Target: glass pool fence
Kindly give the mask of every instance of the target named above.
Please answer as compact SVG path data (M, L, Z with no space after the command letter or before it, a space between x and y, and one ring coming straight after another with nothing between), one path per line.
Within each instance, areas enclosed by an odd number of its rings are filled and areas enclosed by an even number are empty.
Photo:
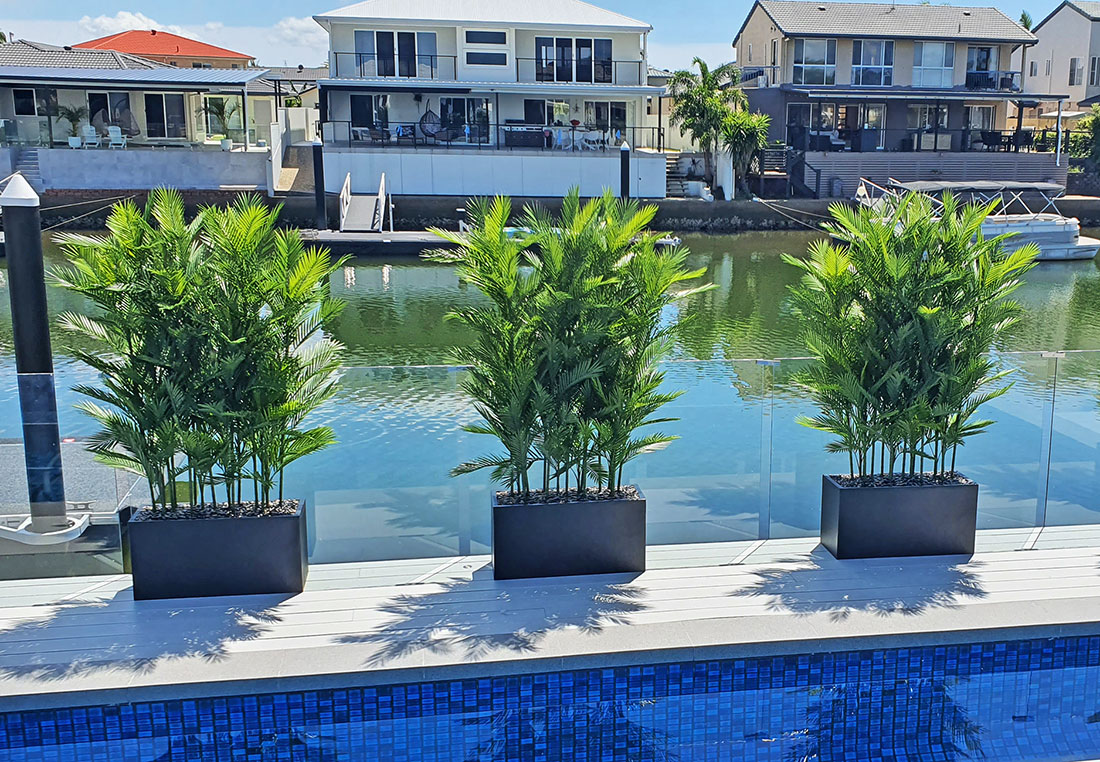
M338 444L292 466L287 482L291 495L307 501L311 564L488 554L490 541L488 473L450 478L453 465L499 448L491 438L463 432L462 425L478 419L461 386L464 368L447 366L346 367L338 392L314 417L335 429ZM640 457L628 466L629 481L639 485L648 499L648 543L667 544L816 536L818 532L821 474L847 471L848 456L825 452L828 435L799 425L797 418L816 409L793 377L809 360L678 361L666 363L666 387L684 391L666 410L679 419L661 429L681 437L665 449ZM997 423L960 449L958 469L979 483L979 529L995 529L1100 523L1100 495L1096 480L1100 459L1100 351L997 353L997 364L1012 371L1009 393L987 404L978 414ZM79 539L53 546L29 546L0 537L0 578L94 574L124 571L117 510L141 504L148 493L141 478L96 464L81 445L96 425L74 409L73 384L97 382L91 370L75 364L60 368L57 377L67 497L70 512L91 514L90 527ZM29 512L13 368L0 368L0 520L16 526Z

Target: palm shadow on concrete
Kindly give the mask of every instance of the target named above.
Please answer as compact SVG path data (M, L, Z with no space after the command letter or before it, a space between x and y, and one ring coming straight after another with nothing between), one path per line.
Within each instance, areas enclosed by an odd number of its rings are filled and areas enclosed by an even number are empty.
M820 544L810 555L776 560L778 565L752 570L752 581L732 592L732 596L765 599L767 611L805 616L825 614L833 621L843 621L856 613L869 613L885 617L895 615L917 615L931 609L950 609L969 599L980 599L986 595L975 572L982 564L961 556L920 557L887 559L837 560Z
M164 664L183 659L197 659L216 664L227 657L232 643L253 640L261 636L280 620L275 608L289 596L250 596L248 606L233 598L194 600L133 602L124 595L113 600L75 601L41 606L42 614L28 613L25 619L11 624L0 622L0 680L23 679L51 682L111 671L146 675Z
M553 580L494 581L490 568L477 571L471 580L453 580L433 585L427 591L397 595L376 607L385 620L377 630L340 637L340 644L374 644L378 649L366 662L371 666L382 666L394 660L420 653L457 656L469 660L478 660L495 651L525 654L535 652L547 636L556 631L571 629L587 634L595 634L612 625L630 624L630 615L649 608L639 600L642 591L630 583L636 575L604 575L591 578L560 578Z

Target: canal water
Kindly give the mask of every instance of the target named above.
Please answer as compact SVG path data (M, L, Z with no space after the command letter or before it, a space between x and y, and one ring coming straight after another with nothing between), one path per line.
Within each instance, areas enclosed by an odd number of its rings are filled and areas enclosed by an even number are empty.
M311 525L311 561L324 562L485 552L488 547L488 481L479 475L450 479L447 471L460 461L493 449L492 440L463 433L460 428L475 417L459 386L463 371L449 366L453 348L470 338L443 316L480 298L459 281L453 268L412 258L355 259L333 276L333 292L348 302L333 331L348 349L340 392L317 416L335 428L340 443L294 467L294 491L308 502ZM795 416L812 410L790 376L804 361L759 362L804 356L787 290L799 275L779 254L803 254L817 233L769 232L685 237L692 267L704 268L715 289L693 297L677 307L688 322L666 366L668 387L686 391L669 409L681 419L666 429L682 437L665 450L636 460L630 475L649 497L651 544L815 535L822 472L845 467L822 449L828 437L796 425ZM983 412L999 423L964 449L961 468L981 483L980 526L991 528L1100 521L1100 497L1093 494L1100 449L1100 269L1094 261L1039 264L1017 295L1027 314L995 347L999 362L1015 371L1013 389ZM94 425L74 410L73 384L95 382L94 374L73 358L75 338L55 328L53 338L63 436L78 438L94 431ZM0 440L20 437L5 264L0 258ZM50 288L50 315L88 309L78 297ZM47 246L48 265L63 261L53 244Z

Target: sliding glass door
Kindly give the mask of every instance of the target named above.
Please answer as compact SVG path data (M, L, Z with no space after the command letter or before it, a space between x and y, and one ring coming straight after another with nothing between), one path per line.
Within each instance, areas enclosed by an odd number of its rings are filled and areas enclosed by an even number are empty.
M186 118L185 99L183 94L175 93L145 93L144 98L147 135L152 138L186 138Z

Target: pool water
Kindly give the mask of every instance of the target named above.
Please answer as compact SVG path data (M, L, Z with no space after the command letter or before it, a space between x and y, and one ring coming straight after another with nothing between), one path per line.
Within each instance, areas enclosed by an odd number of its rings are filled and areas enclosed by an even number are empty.
M447 474L455 464L495 449L492 440L460 431L476 415L460 388L464 370L450 366L452 348L470 339L457 325L443 320L446 313L480 298L459 282L453 267L407 258L386 261L355 259L332 276L332 292L348 301L332 332L348 347L339 392L315 417L335 428L338 444L289 470L291 492L307 501L311 563L461 555L489 552L489 483L485 473L452 479ZM846 470L847 459L823 452L829 438L795 423L813 408L792 379L804 360L759 363L756 359L804 356L787 290L799 274L778 255L803 252L817 234L784 232L684 238L692 267L706 268L705 280L718 286L677 306L687 324L666 366L666 387L686 392L666 409L680 419L663 428L681 439L630 464L628 476L648 495L648 542L658 544L816 535L822 473ZM997 424L960 451L960 469L980 482L979 527L1000 528L1100 522L1100 389L1100 269L1091 261L1042 263L1030 273L1017 295L1027 312L996 349L998 364L1013 371L1014 388L982 411ZM94 432L94 422L74 411L74 383L96 383L95 375L73 358L74 337L53 331L62 436L79 437ZM0 258L0 440L20 437L4 265ZM50 312L85 311L89 307L73 295L50 288ZM0 494L0 510L20 511L19 500ZM50 264L63 261L52 246L46 253ZM1043 350L1072 350L1064 356L1048 356Z
M219 762L233 760L316 762L683 762L764 761L781 762L893 760L915 762L970 759L1060 761L1100 758L1100 637L1065 638L658 664L359 688L133 704L0 715L0 760L110 762Z

